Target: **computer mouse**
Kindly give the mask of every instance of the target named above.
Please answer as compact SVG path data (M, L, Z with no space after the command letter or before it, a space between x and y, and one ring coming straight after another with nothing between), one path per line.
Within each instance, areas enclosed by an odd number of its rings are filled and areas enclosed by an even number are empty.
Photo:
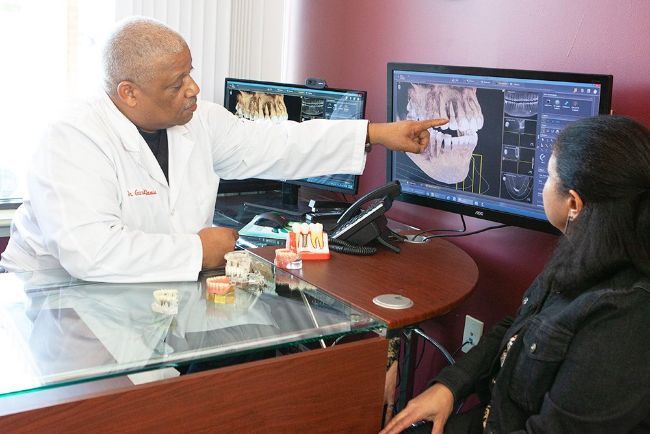
M288 226L289 220L284 216L278 213L269 211L270 212L265 212L258 215L253 218L252 223L258 226L270 227L280 229L284 228Z

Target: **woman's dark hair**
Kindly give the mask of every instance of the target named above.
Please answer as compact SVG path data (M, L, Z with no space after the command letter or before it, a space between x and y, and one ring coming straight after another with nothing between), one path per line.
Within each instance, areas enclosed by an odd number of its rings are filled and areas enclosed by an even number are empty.
M542 278L548 288L555 291L574 290L578 291L586 289L626 267L633 267L650 277L650 133L647 128L631 119L619 116L600 116L580 120L571 124L559 134L553 149L561 188L566 192L571 189L577 192L583 200L583 210L576 219L569 223L566 232L542 274Z

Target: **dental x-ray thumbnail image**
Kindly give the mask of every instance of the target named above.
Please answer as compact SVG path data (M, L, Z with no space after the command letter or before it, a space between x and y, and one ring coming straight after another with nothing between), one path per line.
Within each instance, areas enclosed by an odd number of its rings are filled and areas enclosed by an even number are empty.
M293 96L253 91L234 90L230 90L228 97L228 107L235 107L235 113L238 117L253 120L268 119L274 122L280 122L286 120L301 121L301 98Z

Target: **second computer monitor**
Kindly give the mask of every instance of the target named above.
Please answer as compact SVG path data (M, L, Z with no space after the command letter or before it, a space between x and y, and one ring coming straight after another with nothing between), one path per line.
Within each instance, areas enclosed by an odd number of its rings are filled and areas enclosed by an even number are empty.
M225 82L225 100L224 104L228 110L240 117L255 121L264 118L278 122L289 120L300 122L313 119L330 119L334 120L363 119L365 114L366 91L328 88L316 89L301 85L227 78ZM337 192L356 194L358 187L358 176L346 174L338 174L295 180L287 180L288 183Z

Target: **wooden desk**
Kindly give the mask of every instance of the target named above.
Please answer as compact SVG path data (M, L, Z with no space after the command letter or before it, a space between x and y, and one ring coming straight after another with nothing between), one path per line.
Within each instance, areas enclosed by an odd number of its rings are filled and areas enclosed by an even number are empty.
M450 242L442 239L432 239L424 244L400 243L401 253L397 254L380 246L377 254L370 256L358 256L341 254L333 252L330 261L303 261L303 270L287 270L291 273L362 310L367 312L387 323L390 329L403 328L446 313L456 307L470 295L478 280L478 268L474 260L464 251ZM400 294L413 300L414 304L411 308L400 310L387 309L374 304L372 300L375 296L387 293ZM252 250L252 252L272 262L274 258L275 247L265 247Z
M30 432L51 429L69 432L105 431L208 430L215 432L283 431L338 432L377 432L379 428L387 343L385 339L372 338L318 350L203 372L138 386L125 385L121 379L108 380L100 385L95 382L4 398L0 421L0 432ZM381 319L395 330L450 311L470 295L478 277L477 265L466 253L447 241L434 240L426 244L402 244L402 253L398 254L382 249L375 256L363 257L335 254L330 261L306 262L295 274L335 296ZM389 292L399 293L412 299L416 305L407 310L389 310L372 304L372 297ZM266 259L273 261L274 248L264 248L253 251Z
M420 244L406 243L400 244L401 253L397 254L381 247L375 255L369 256L346 255L333 252L330 261L303 261L303 269L288 271L334 296L380 319L388 325L389 335L397 336L400 329L415 327L421 322L446 313L459 305L470 295L478 280L478 268L474 260L463 250L446 240L433 238L429 242ZM401 362L401 375L405 380L400 383L399 397L394 410L400 411L413 395L414 380L418 335L406 329L402 336L403 358ZM400 294L411 299L415 303L411 308L398 310L380 307L373 303L373 297L388 293ZM253 249L253 253L273 262L275 246Z
M307 432L316 433L353 432L370 433L379 431L387 341L378 337L333 347L217 369L137 386L127 386L122 379L95 382L4 398L0 410L0 432L23 433L43 432L94 433L191 432L232 433L245 432Z

